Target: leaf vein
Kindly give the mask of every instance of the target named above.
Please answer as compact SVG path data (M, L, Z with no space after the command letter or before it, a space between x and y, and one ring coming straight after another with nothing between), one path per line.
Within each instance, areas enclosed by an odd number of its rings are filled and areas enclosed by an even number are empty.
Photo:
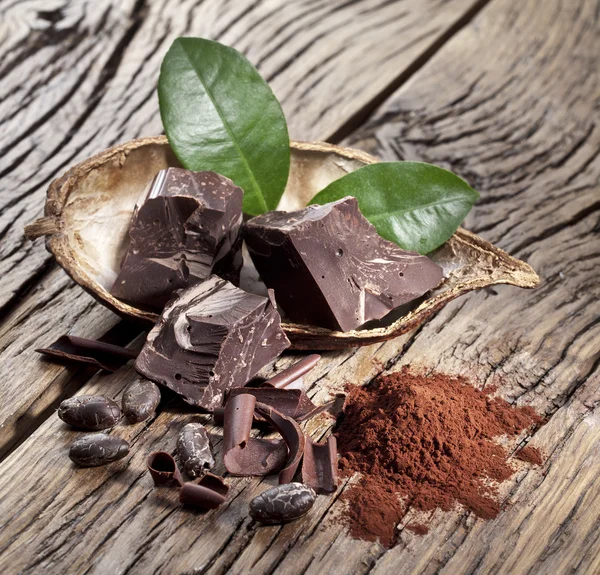
M230 126L226 118L223 114L214 97L207 83L199 71L194 64L189 52L183 43L180 44L192 68L196 74L199 80L202 84L206 92L222 122L234 146L237 151L250 178L260 193L256 194L259 198L265 211L269 210L268 206L264 197L262 189L258 183L250 166L232 131Z

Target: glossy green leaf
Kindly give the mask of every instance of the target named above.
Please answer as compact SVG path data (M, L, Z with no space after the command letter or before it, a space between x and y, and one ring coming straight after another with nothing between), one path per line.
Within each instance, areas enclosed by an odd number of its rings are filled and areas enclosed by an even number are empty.
M289 138L284 114L273 92L248 60L234 49L209 40L198 38L178 38L172 45L162 63L158 87L160 109L163 125L171 147L183 166L194 171L210 170L229 177L244 190L244 212L256 215L275 209L284 190L288 178L290 159Z
M451 172L430 164L415 162L392 162L367 165L333 182L313 198L311 204L324 204L349 196L357 198L361 212L376 228L380 235L406 249L425 254L437 248L450 238L464 219L479 196L466 182Z

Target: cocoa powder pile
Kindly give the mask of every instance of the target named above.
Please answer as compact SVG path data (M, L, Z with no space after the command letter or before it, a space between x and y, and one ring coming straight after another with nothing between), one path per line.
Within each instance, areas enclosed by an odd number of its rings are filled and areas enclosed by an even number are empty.
M508 461L509 453L496 441L499 436L513 436L530 427L541 423L541 418L529 407L515 408L500 398L494 398L476 389L463 378L438 373L423 375L404 367L401 371L379 378L366 388L351 387L346 398L343 421L336 433L340 455L340 468L347 477L358 471L362 478L344 494L347 504L343 519L354 537L370 541L379 540L382 545L389 547L396 542L396 527L410 507L427 512L438 508L449 512L458 502L479 517L487 519L495 517L500 509L497 499L497 485L511 476L514 470ZM420 523L406 526L417 534L424 534L428 528Z

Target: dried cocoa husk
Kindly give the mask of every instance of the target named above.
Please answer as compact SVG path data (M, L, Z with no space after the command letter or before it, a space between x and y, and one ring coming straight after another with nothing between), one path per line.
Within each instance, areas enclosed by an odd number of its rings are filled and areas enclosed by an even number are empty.
M80 163L52 183L48 190L44 217L26 227L26 234L30 239L46 236L46 247L70 276L96 299L120 315L149 324L157 320L157 314L133 307L113 297L109 292L128 247L128 230L135 204L144 188L160 169L179 165L164 136L134 140L107 150ZM295 349L337 349L389 340L418 326L450 301L470 291L497 284L507 284L530 289L538 285L539 277L529 265L511 256L469 231L459 228L455 235L430 257L444 269L444 280L427 298L397 312L397 320L391 315L365 329L341 332L305 325L284 322L282 326ZM303 208L314 195L334 180L355 169L378 160L364 152L320 142L292 142L292 160L288 184L278 209L290 210Z

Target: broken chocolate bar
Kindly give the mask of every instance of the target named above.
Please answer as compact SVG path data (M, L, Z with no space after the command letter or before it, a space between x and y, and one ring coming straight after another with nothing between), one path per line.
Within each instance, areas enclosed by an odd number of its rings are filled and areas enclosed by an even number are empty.
M166 306L160 319L149 335L135 365L136 369L147 378L167 386L184 397L187 402L211 411L222 404L224 393L230 389L243 386L264 366L281 354L290 344L280 326L280 320L271 291L268 298L247 293L220 278L213 276L206 281L182 292Z
M127 254L111 291L112 295L129 303L148 309L160 311L169 300L174 290L185 288L203 281L214 273L237 284L242 264L241 245L242 203L243 191L227 178L213 172L193 172L179 168L169 168L159 172L149 185L135 209L129 233L130 243Z
M267 287L274 289L279 303L292 321L345 331L355 329L371 320L380 319L393 309L417 298L436 286L442 278L442 269L425 256L403 250L395 244L380 237L376 230L360 212L356 198L350 197L321 206L315 205L296 212L271 212L250 220L245 227L245 239L254 264Z

